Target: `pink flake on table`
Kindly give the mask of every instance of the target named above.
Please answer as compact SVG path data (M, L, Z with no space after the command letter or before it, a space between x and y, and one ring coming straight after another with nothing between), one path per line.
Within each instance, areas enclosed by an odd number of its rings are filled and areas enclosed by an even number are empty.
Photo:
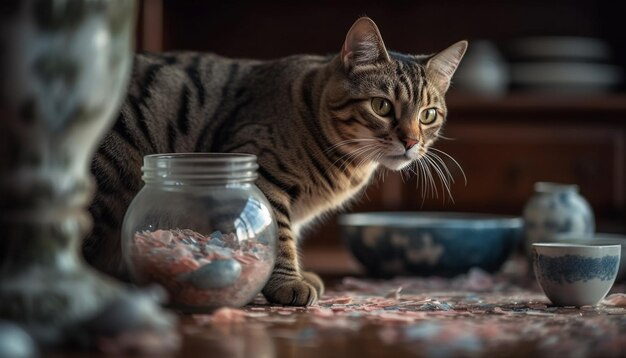
M384 323L410 323L414 322L415 318L413 317L398 313L386 312L375 315L369 317L373 318L371 319L379 320Z
M429 313L428 312L418 311L404 311L403 313L402 311L402 315L409 317L410 317L414 320L418 320L427 318Z
M232 323L245 322L246 312L240 309L232 308L228 307L224 307L215 311L211 316L211 322L216 323Z
M381 306L381 307L390 306L396 305L398 303L397 301L386 298L380 297L371 297L367 299L366 298L366 303Z
M362 311L369 312L382 309L381 308L381 307L374 305L362 305L358 308Z
M397 304L399 306L405 306L410 305L415 306L419 306L423 305L427 303L436 302L436 300L431 298L425 298L427 299L419 300L409 300L403 301Z
M266 307L249 307L248 310L253 311L265 311L267 310Z
M249 318L253 318L268 317L269 315L269 313L265 312L246 312L246 317Z
M451 310L447 311L430 311L428 312L428 316L445 316L455 317L468 316L472 316L474 315L470 312L464 311L458 311Z
M403 288L404 287L400 286L399 287L391 291L386 295L385 294L385 298L392 298L396 300L400 300L401 297L400 294Z
M608 296L601 302L603 305L614 306L626 306L626 294L624 293L616 293Z
M505 315L509 315L512 313L503 310L501 307L494 307L492 311L493 313Z
M283 306L275 308L279 311L302 311L306 309L302 307L284 306Z
M341 297L337 297L329 298L324 300L320 300L319 299L318 304L322 305L331 304L349 304L352 302L353 298L350 296L339 296Z
M319 307L313 306L315 307L309 307L306 311L311 313L315 316L322 317L330 317L334 316L334 313L332 309L325 307Z
M465 288L472 291L484 291L492 289L494 285L494 281L492 276L483 270L479 268L471 268L468 274L467 279L465 284Z
M311 322L315 325L321 328L331 329L350 330L355 331L361 328L361 323L350 318L345 316L335 316L331 318L327 317L321 317L315 316L311 318Z
M554 316L555 314L555 313L539 311L529 311L531 310L527 311L526 310L525 314L531 316Z

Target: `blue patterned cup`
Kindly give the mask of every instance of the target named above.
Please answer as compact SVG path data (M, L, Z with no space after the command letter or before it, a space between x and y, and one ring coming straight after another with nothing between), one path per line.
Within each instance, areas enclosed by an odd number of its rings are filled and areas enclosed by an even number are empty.
M597 245L601 246L612 245L621 245L621 257L626 257L626 235L607 233L595 233L592 237L570 234L559 234L549 237L549 242L560 243L580 244L587 245ZM616 280L616 282L626 282L626 258L621 260Z
M611 288L616 278L620 264L621 250L621 245L589 245L558 243L536 243L532 245L533 261L533 266L536 278L543 291L553 304L560 306L573 306L596 305L604 298Z

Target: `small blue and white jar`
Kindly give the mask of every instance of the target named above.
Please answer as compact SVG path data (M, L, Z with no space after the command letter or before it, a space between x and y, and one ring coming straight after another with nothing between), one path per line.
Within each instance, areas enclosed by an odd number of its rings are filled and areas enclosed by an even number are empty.
M554 235L575 235L581 238L591 238L595 230L595 222L593 212L588 202L579 193L577 185L562 184L546 182L537 182L534 187L535 193L526 204L523 212L524 224L524 239L526 252L530 255L533 243L544 242L551 242Z

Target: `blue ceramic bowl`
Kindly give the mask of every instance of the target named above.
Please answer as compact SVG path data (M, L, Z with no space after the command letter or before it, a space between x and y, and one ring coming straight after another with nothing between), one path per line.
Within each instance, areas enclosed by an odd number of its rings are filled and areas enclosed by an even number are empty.
M384 277L399 275L440 276L449 277L465 273L473 267L477 267L489 272L496 272L518 246L522 237L523 222L521 218L486 214L421 212L373 212L342 215L339 220L342 233L352 253L366 269L370 275Z

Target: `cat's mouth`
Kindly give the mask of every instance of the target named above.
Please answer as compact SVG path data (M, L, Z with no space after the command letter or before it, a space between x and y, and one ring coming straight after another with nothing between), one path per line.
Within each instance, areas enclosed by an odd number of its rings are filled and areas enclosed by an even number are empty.
M391 155L385 156L379 159L379 163L389 169L394 170L400 170L410 164L414 159L409 156L407 152L406 154L395 155Z

